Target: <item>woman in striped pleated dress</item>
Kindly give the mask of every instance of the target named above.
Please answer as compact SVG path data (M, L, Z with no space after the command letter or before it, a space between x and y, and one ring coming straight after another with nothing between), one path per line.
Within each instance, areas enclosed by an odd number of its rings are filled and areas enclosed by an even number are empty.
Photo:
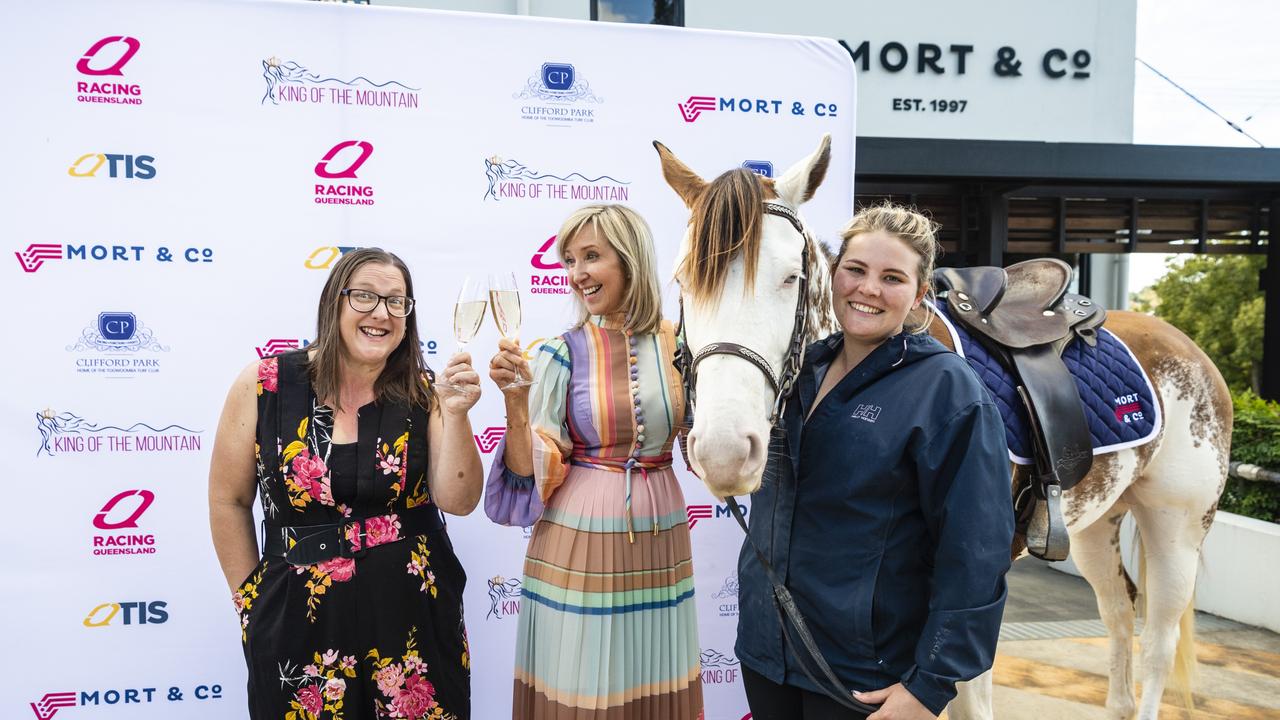
M509 428L487 482L486 512L499 523L535 525L526 557L516 652L513 709L514 719L696 720L702 713L702 700L690 540L683 494L671 467L671 450L685 409L681 383L674 365L675 329L661 318L661 298L650 231L641 216L621 205L593 205L571 214L558 234L557 248L583 316L573 329L543 344L533 360L532 387L504 389ZM504 341L490 365L490 375L501 387L529 372L516 343Z

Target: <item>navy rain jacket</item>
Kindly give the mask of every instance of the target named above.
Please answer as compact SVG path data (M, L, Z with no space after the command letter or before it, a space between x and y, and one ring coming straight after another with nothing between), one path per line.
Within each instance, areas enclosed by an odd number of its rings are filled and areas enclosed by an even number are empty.
M785 439L775 440L762 487L752 497L749 534L794 596L820 649L839 679L851 690L875 690L899 682L936 715L955 697L955 682L974 678L992 666L1002 616L1014 526L1009 461L1002 422L995 405L967 362L927 335L897 334L878 347L832 389L805 423L826 369L841 350L844 337L839 333L810 346L785 415ZM736 651L743 664L774 682L818 692L784 644L771 586L750 545L745 542L739 558L740 613ZM811 672L822 677L792 628L788 628Z

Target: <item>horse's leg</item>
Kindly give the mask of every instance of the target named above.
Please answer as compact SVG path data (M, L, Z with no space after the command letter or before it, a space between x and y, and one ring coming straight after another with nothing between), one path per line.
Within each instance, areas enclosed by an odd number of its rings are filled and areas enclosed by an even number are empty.
M1141 637L1140 678L1143 688L1138 720L1155 720L1158 716L1162 695L1176 658L1194 664L1194 622L1183 623L1183 614L1193 612L1194 593L1200 547L1206 533L1203 508L1198 512L1176 507L1149 507L1135 506L1132 510L1140 532L1145 566L1145 624Z
M970 681L956 683L957 696L947 707L947 715L950 720L992 720L994 716L992 708L992 683L993 671L990 669Z
M1136 709L1132 669L1132 648L1135 613L1133 601L1134 587L1123 566L1119 541L1120 524L1128 508L1119 502L1104 516L1071 537L1071 558L1094 590L1100 616L1108 631L1110 652L1109 685L1106 703L1107 715L1115 720L1126 720L1132 717Z

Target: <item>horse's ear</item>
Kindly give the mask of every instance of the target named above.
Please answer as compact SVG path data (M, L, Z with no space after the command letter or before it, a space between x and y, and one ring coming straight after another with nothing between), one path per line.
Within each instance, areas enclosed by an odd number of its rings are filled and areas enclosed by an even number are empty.
M829 165L831 140L830 134L824 134L817 149L814 153L790 167L776 182L776 189L780 197L793 207L797 207L812 198L818 187L824 179Z
M663 174L667 182L685 203L687 207L692 208L696 200L708 184L682 162L663 144L655 140L653 144L659 155Z

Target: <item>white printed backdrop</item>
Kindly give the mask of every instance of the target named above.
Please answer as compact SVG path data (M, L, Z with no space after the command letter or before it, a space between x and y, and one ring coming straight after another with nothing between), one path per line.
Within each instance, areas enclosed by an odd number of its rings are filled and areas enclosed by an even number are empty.
M310 341L325 271L346 248L378 245L400 254L414 271L427 361L439 367L454 347L449 328L453 300L463 275L513 271L524 289L525 342L560 333L572 319L571 301L548 241L568 212L589 201L625 201L652 223L663 268L669 268L688 214L663 181L651 140L660 139L707 178L744 163L780 172L832 133L834 158L826 182L804 213L818 234L830 240L852 207L854 78L847 52L826 40L291 2L125 0L6 3L0 13L10 39L0 49L8 74L5 111L0 117L7 171L0 175L0 237L13 258L2 265L12 327L0 416L7 504L3 601L6 635L0 713L5 718L244 718L244 671L236 618L208 536L206 489L208 461L225 392L236 372L264 352ZM469 579L466 594L475 718L509 718L514 633L526 532L491 525L480 510L449 525ZM741 720L746 710L735 653L737 527L694 478L684 475L694 542L707 717ZM489 382L471 416L487 466L504 422L499 393ZM480 359L494 351L498 333L489 321L472 347Z

